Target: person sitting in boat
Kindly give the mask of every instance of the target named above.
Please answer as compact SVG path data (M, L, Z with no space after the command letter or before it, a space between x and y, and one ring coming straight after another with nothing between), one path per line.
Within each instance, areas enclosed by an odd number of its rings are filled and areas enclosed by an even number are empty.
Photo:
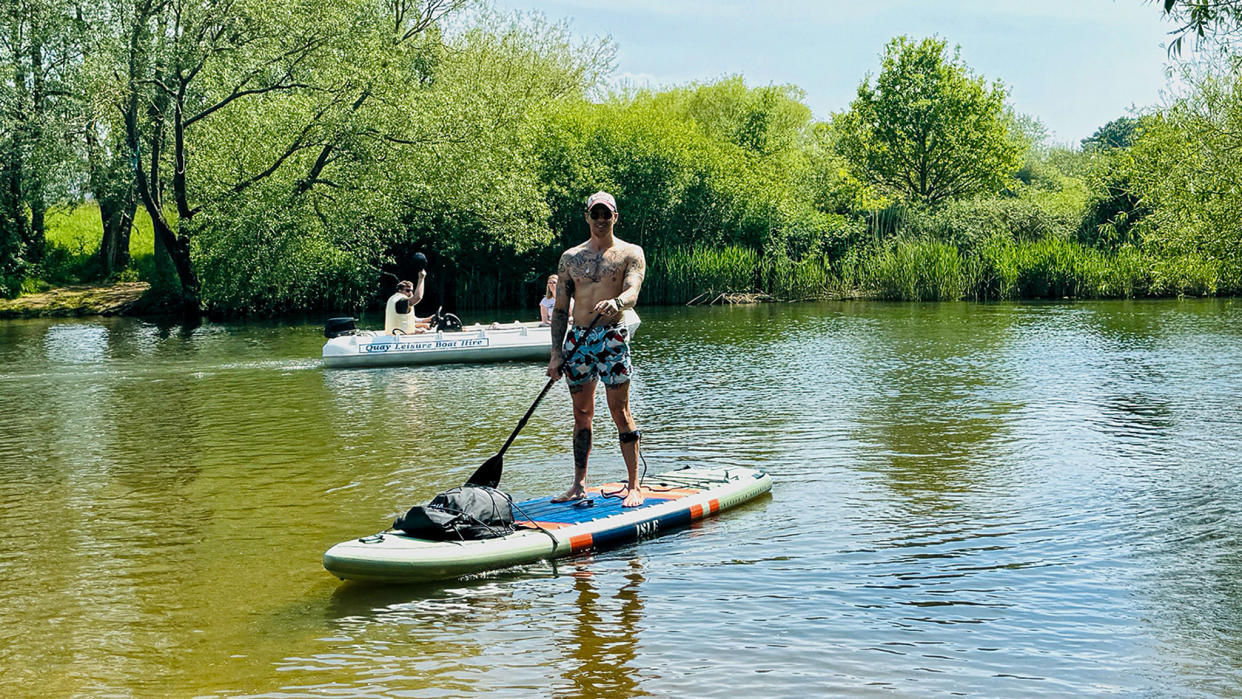
M553 308L555 304L555 298L557 286L559 280L557 274L552 274L547 278L545 295L539 302L541 320L540 321L540 326L550 326L551 322Z
M540 325L542 327L550 326L552 318L552 311L555 304L555 297L559 278L557 274L553 274L548 277L546 287L545 295L539 303L541 316ZM572 299L571 301L571 313L572 311Z
M385 321L384 332L392 334L411 334L421 332L426 332L429 328L428 318L418 318L414 312L414 307L422 298L424 289L425 271L420 271L417 286L411 281L405 280L398 283L396 291L386 302Z

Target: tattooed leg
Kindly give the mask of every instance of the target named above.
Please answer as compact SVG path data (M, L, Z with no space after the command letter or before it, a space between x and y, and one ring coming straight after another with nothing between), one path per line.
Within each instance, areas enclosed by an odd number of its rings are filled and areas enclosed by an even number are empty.
M592 430L589 428L582 428L576 432L573 442L573 446L575 467L575 478L580 482L585 482L585 476L587 469L587 463L592 444Z
M552 502L566 502L586 498L586 482L588 461L592 443L592 431L591 427L594 410L595 381L590 381L580 386L571 387L571 398L573 403L575 430L573 441L574 465L574 480L570 488L562 494L553 498Z

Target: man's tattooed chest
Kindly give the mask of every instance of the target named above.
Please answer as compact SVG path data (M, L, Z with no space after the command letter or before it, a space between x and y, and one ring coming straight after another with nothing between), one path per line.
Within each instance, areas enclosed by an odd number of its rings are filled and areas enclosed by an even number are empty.
M583 250L573 255L568 262L568 271L578 283L597 283L603 281L620 281L626 266L626 257L622 253L615 251L606 251L602 253L598 253L587 250Z

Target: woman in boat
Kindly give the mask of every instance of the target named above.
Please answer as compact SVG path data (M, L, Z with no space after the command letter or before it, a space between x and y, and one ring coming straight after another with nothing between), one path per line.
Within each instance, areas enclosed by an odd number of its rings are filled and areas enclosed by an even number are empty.
M551 322L552 309L555 303L555 298L557 286L559 279L557 274L552 274L547 279L545 295L539 303L541 319L540 326L549 326Z

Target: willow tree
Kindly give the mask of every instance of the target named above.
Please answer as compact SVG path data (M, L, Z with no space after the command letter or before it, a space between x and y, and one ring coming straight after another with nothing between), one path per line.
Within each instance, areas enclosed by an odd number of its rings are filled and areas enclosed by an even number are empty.
M1242 207L1242 121L1242 67L1236 65L1212 74L1196 76L1189 72L1182 77L1191 87L1189 93L1162 111L1144 118L1141 132L1121 165L1121 173L1129 179L1128 194L1151 212L1139 225L1145 243L1173 259L1182 259L1181 269L1197 264L1218 270L1219 291L1236 293L1242 286L1242 229L1236 212Z
M7 0L0 11L0 127L0 292L12 292L21 275L22 263L39 262L44 250L44 218L50 204L63 196L72 185L78 155L71 146L80 111L73 88L81 65L83 33L72 3L62 0Z
M873 84L870 76L864 78L848 111L832 120L840 152L850 162L858 178L900 198L930 204L978 194L995 193L1005 186L1020 164L1020 144L1010 136L1005 106L1006 92L1000 81L989 84L964 64L957 49L950 54L945 41L929 38L917 43L902 35L892 40L885 48L881 70Z
M107 62L115 82L106 93L120 116L137 193L153 224L157 242L173 261L186 307L199 307L200 281L194 263L195 232L212 226L216 207L293 167L303 173L288 191L294 196L326 182L319 175L336 157L339 144L350 137L349 117L371 98L385 68L404 59L394 48L411 42L433 26L446 13L460 8L467 0L341 0L332 3L288 2L281 0L104 0L96 30L104 36L96 60ZM268 143L240 154L231 170L221 172L217 153L239 151L233 126L258 111L271 115L279 128L265 128Z
M1169 47L1170 53L1178 54L1182 51L1185 40L1191 36L1199 43L1236 37L1242 30L1242 0L1158 0L1166 16L1174 21L1177 25L1171 33L1175 38Z
M523 255L549 241L548 207L534 167L530 133L551 103L582 99L611 59L611 45L602 41L573 42L566 27L534 18L514 19L479 11L421 29L421 33L395 43L378 29L353 37L354 62L337 68L346 96L275 173L204 210L210 225L196 223L196 260L203 275L203 298L209 306L235 312L267 313L295 307L352 307L369 300L381 271L402 272L401 265L415 249L429 253L436 289L458 272L480 278L502 272L509 282L525 274ZM261 101L205 128L217 146L201 156L209 181L227 185L234 171L251 171L285 153L280 134L294 133L317 103L308 99L302 105Z

